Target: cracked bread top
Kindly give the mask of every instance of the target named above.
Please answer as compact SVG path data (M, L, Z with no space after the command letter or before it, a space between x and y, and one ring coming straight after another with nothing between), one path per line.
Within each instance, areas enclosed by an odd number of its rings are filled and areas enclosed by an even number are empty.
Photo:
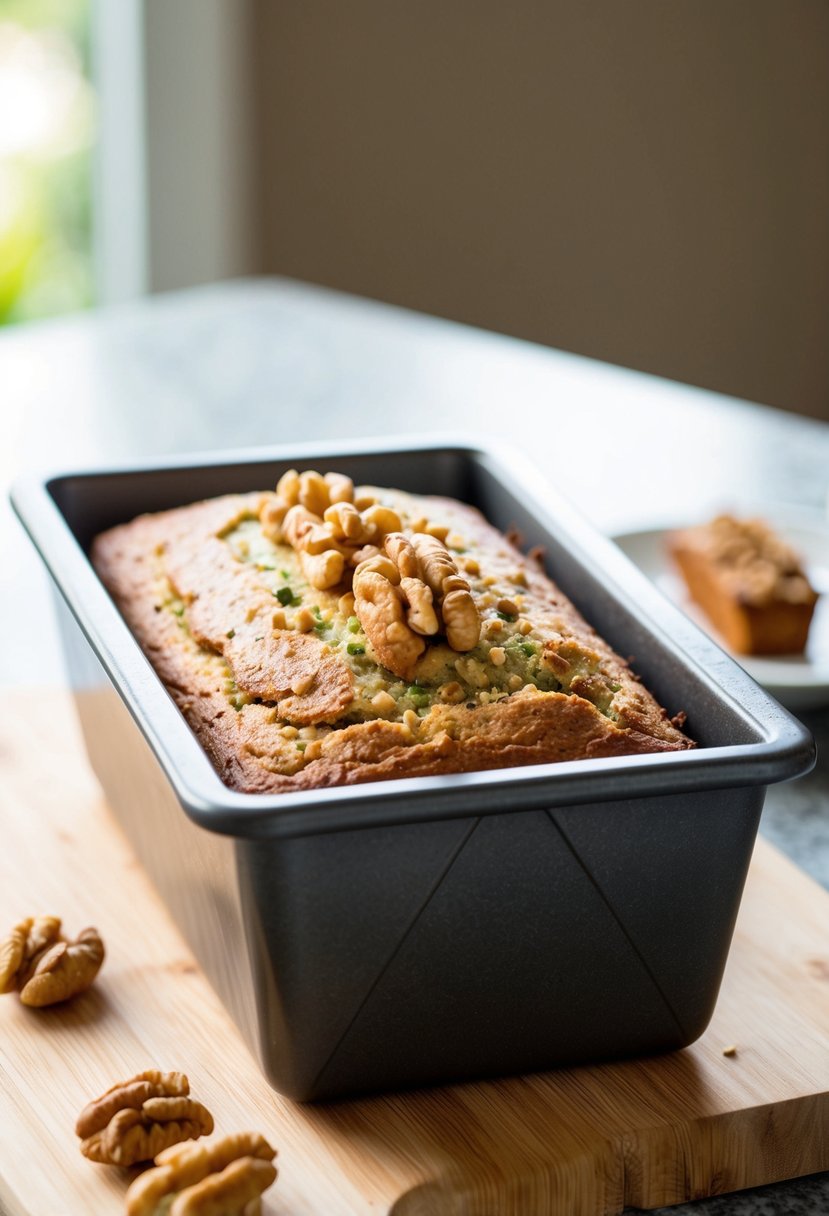
M460 502L374 487L338 489L305 507L296 482L293 504L281 492L228 496L137 519L95 538L92 562L149 658L226 782L240 791L271 792L375 780L692 747L679 716L672 720L614 651L590 627L532 557L524 555L474 509Z

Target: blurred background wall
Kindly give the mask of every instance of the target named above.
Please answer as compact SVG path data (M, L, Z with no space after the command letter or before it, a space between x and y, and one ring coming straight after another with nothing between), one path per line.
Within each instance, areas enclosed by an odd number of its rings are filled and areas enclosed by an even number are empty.
M0 323L251 273L288 274L812 415L829 418L829 8L823 0L528 0L417 0L174 0L0 0Z
M337 0L255 0L254 31L261 268L309 279L767 403L829 417L829 8L823 0L520 0L422 0L415 4L370 0L344 5Z
M259 184L265 150L255 147L259 124L253 108L254 78L258 65L250 0L144 0L145 124L147 196L147 277L151 290L160 291L264 270L254 193Z

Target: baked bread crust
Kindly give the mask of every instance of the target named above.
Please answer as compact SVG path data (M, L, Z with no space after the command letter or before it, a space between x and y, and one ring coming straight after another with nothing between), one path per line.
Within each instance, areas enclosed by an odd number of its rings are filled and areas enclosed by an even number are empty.
M699 604L728 646L737 653L750 655L803 653L817 597L803 570L799 557L762 519L742 520L723 514L707 524L674 532L669 539L670 552L683 576L692 599Z
M224 780L231 788L252 793L276 792L587 758L678 750L695 746L680 728L683 715L671 720L618 655L596 634L534 560L522 554L472 508L453 500L412 496L396 491L374 490L406 519L424 515L451 528L468 569L480 569L483 579L470 580L489 638L469 656L457 655L443 642L427 647L408 690L372 659L371 645L346 643L335 593L309 592L320 628L303 633L289 627L274 588L272 563L248 560L249 538L259 543L258 515L272 494L233 495L137 519L96 537L91 553L94 566L146 654ZM506 668L505 658L530 665L523 687L494 688ZM491 607L506 587L520 603L519 619ZM465 675L439 688L439 664L453 664ZM498 629L509 635L493 657L502 668L487 667L486 650L501 640ZM463 690L458 704L441 699L449 687ZM401 710L414 695L418 710ZM378 698L376 687L394 692Z

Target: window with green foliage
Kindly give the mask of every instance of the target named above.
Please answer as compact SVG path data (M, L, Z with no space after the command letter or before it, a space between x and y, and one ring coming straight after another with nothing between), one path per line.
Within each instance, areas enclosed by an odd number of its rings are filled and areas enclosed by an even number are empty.
M93 297L91 202L92 151L95 137L95 98L89 72L91 0L0 0L0 325L76 310L90 305Z

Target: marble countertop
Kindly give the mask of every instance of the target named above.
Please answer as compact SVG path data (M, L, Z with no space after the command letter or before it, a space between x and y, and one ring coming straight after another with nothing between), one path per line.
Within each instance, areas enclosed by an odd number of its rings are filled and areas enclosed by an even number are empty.
M829 425L510 339L284 280L254 280L181 293L102 313L0 333L0 401L5 438L0 448L0 484L33 469L95 466L187 451L413 432L460 431L519 448L601 529L610 533L692 519L718 508L744 504L793 505L825 513L829 483ZM17 640L6 655L1 678L5 684L55 683L63 669L43 575L3 496L0 506L0 630ZM769 790L761 831L805 870L829 888L829 706L800 715L818 740L819 766L805 779ZM736 1195L719 1197L668 1210L686 1216L800 1216L829 1211L829 1174Z

